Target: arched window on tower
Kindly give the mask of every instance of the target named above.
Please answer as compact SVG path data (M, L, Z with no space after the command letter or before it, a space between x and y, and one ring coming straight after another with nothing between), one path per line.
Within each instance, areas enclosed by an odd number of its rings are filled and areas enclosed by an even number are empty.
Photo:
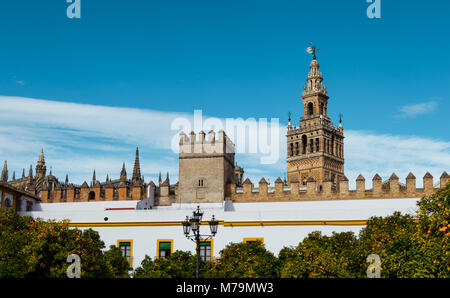
M334 136L332 136L331 143L331 149L330 147L331 151L331 154L334 155L335 154L334 145Z
M307 139L306 135L303 135L302 138L302 154L306 154L307 140Z
M314 139L310 139L310 153L313 153L314 151Z
M293 156L294 152L293 151L293 143L290 143L289 148L290 148L289 151L289 156Z
M324 112L323 114L324 110L324 104L322 103L320 103L320 114L322 114L323 116Z
M310 116L314 114L314 106L312 102L311 102L307 104L308 115Z
M319 138L316 138L316 152L320 151L319 150Z

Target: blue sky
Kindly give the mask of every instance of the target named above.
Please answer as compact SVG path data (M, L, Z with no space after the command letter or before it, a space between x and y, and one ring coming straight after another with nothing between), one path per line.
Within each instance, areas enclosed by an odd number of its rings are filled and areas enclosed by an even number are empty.
M436 178L450 167L450 141L448 124L450 77L450 42L448 37L450 4L446 1L381 0L381 19L369 19L365 14L369 4L362 0L340 1L210 1L81 0L81 19L66 18L66 1L8 1L0 2L0 109L3 116L0 120L0 161L6 160L19 177L23 167L35 164L41 146L46 152L48 166L52 165L54 174L63 178L67 172L78 184L90 178L94 167L98 177L119 175L122 160L131 173L135 146L140 146L145 176L154 179L160 170L177 176L177 155L167 150L166 142L172 135L169 118L175 114L192 115L194 109L201 109L205 115L221 118L276 117L285 126L288 111L292 112L295 123L301 115L300 97L311 57L304 51L310 41L320 48L318 58L330 98L328 113L336 123L340 112L344 114L346 169L350 180L362 172L368 180L377 172L387 177L394 171L405 176L410 168L420 178L428 168ZM271 167L259 166L256 158L237 157L237 161L249 170L249 177L283 176L286 164L282 161ZM97 114L91 114L85 110L95 110ZM33 110L25 109L32 104Z

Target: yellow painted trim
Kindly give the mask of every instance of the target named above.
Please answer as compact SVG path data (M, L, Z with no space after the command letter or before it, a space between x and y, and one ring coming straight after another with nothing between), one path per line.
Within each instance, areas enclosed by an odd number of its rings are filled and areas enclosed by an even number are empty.
M157 239L157 252L156 256L158 260L159 258L159 246L160 242L170 242L171 244L171 250L170 248L171 252L170 252L172 255L173 251L173 239Z
M250 241L260 241L264 246L264 238L262 237L257 237L255 238L243 238L243 242L246 243Z
M210 242L211 252L210 261L212 262L213 260L214 252L213 248L214 250L214 240L212 239L206 239L208 240L203 240L200 242Z
M224 223L224 226L274 226L295 225L366 225L367 220L335 220L329 221L328 219L324 221L244 221L228 222Z
M120 248L120 245L118 245L122 242L130 242L130 268L133 268L133 240L131 239L119 239L121 240L117 240L117 247Z
M162 221L160 222L106 222L97 222L75 223L70 223L69 226L74 227L101 227L122 226L120 227L127 226L182 226L182 221ZM205 225L209 225L209 223L207 222L203 222L200 224ZM224 225L224 221L219 221L219 225Z
M288 225L289 226L303 225L307 226L314 225L326 225L349 226L359 226L367 224L367 220L327 220L321 221L317 220L315 221L233 221L231 222L219 221L219 225L228 226L284 226ZM179 221L167 221L165 222L106 222L96 222L74 223L69 223L69 227L113 227L118 226L122 227L131 226L181 226L183 222ZM202 223L202 225L206 225L209 223Z

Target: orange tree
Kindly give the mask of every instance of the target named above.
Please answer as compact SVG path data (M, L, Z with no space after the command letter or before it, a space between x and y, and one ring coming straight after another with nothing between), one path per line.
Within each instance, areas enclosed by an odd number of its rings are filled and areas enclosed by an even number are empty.
M433 277L446 278L450 277L450 252L449 248L450 226L450 182L446 186L434 194L430 196L422 198L418 203L419 208L417 212L417 222L416 231L414 235L414 239L418 244L418 256L411 264L415 269L412 277Z
M160 258L153 259L147 255L146 255L142 262L140 267L136 268L132 277L143 278L191 278L195 277L196 265L196 257L190 252L180 251L176 251L164 259ZM210 262L206 262L201 261L199 275L203 276L208 267Z
M67 221L46 221L29 217L23 217L14 212L7 212L3 210L0 213L0 277L66 277L66 270L69 265L66 261L68 254L78 254L81 259L81 277L121 277L127 274L127 266L123 266L125 259L116 253L112 252L104 255L102 251L104 244L100 239L98 233L90 229L82 231L78 229L70 229Z
M120 278L124 278L129 277L128 272L129 264L122 254L121 250L117 246L111 245L109 249L104 252L104 257L106 264L108 273L107 276L112 277Z
M362 275L362 270L360 265L363 259L363 255L356 253L358 246L358 242L353 232L332 233L332 236L325 236L316 231L311 233L295 248L283 248L279 254L279 258L282 264L281 273L281 278L306 278L329 277L337 277L341 278L348 277L358 277Z
M381 276L390 278L407 277L413 278L428 277L448 278L450 270L449 234L450 202L450 183L433 195L424 197L417 202L418 209L415 217L401 214L397 212L390 216L384 217L374 217L369 220L366 227L360 233L361 250L365 254L379 254L381 261Z
M264 245L259 241L254 242L240 243L229 243L220 253L218 260L212 264L210 269L206 273L205 277L232 278L261 278L265 277L270 278L274 278L279 277L279 261L272 253L265 249Z
M413 262L418 256L418 244L414 236L416 229L416 224L413 217L409 215L403 215L398 212L394 212L394 214L386 217L373 217L368 220L366 227L361 230L359 239L360 245L360 254L367 256L371 254L376 254L380 257L381 263L381 277L393 278L406 277L412 277L414 270ZM370 264L362 263L361 266L367 267Z

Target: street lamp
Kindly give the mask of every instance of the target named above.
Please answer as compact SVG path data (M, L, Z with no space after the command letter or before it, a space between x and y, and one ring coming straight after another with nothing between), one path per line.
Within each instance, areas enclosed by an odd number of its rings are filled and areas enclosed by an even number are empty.
M198 205L197 208L193 213L193 216L191 217L186 216L186 219L182 223L184 233L186 237L196 243L196 251L197 255L196 266L196 278L200 277L199 276L200 249L200 242L214 237L217 232L218 226L218 222L213 215L211 220L209 222L210 229L211 231L211 235L200 235L200 229L201 221L203 216L203 212L200 209Z

